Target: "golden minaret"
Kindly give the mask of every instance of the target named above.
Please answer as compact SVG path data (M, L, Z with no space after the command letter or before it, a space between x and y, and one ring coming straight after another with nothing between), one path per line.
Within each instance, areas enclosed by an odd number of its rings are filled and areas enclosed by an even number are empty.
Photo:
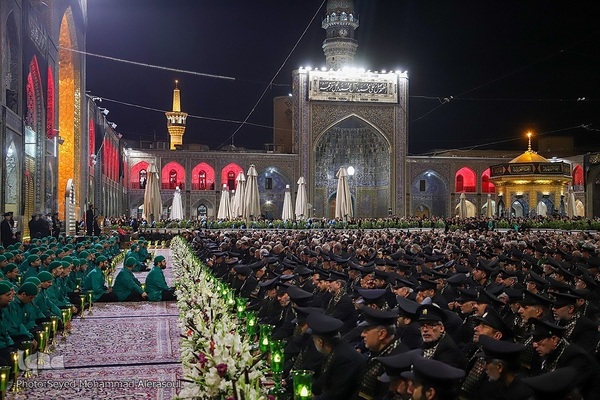
M170 149L175 150L177 145L181 145L184 133L185 134L187 113L181 112L180 97L180 91L178 87L178 82L176 79L175 84L175 88L173 94L173 108L172 112L166 112L165 114L167 118L167 127L170 137Z

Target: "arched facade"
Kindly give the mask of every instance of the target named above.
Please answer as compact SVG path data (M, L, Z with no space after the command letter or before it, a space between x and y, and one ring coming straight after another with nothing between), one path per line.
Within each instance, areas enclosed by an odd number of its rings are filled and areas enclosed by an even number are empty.
M168 163L162 168L161 173L161 189L169 189L173 190L178 186L182 191L185 188L186 176L185 170L183 166L177 162L173 161Z
M192 190L215 190L215 172L213 168L208 164L203 161L195 166L192 170Z
M131 169L130 176L130 187L133 189L145 189L145 185L147 181L147 173L149 165L146 161L140 161L134 165Z
M495 186L490 180L490 168L488 168L482 173L481 178L481 193L488 194L494 194L495 192Z
M223 168L221 172L221 188L223 184L227 185L229 190L233 190L237 189L237 184L236 179L240 172L245 173L243 169L238 164L234 163L230 163Z
M449 199L449 191L446 183L439 173L433 170L426 170L412 180L411 189L411 215L446 216L447 203Z
M455 177L455 193L470 192L477 192L477 186L476 188L477 181L475 172L470 168L465 166L456 172Z
M352 166L355 172L353 176L348 176L348 182L352 196L360 198L360 202L355 203L354 213L355 217L378 216L386 216L391 204L389 200L391 188L391 145L384 135L380 131L363 119L356 115L352 115L327 128L322 134L316 137L314 148L315 182L315 204L322 204L327 200L328 217L332 217L329 213L330 203L327 199L336 191L337 185L336 173L342 165L347 168Z

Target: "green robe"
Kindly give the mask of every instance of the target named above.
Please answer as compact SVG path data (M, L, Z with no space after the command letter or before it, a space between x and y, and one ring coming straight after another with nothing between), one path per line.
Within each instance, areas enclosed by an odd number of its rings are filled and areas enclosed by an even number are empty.
M103 294L107 292L107 289L105 285L105 276L100 268L96 267L85 277L83 285L86 291L91 289L93 292L93 302L96 302Z
M3 324L8 324L8 334L12 337L23 335L33 340L33 335L29 331L26 325L28 322L26 314L25 306L16 295L7 308L2 310L3 314L2 321Z
M62 314L60 308L56 304L52 302L47 293L47 289L42 289L38 295L34 300L34 304L43 314L47 318L53 315L57 316L62 319Z
M123 301L127 299L132 292L135 291L140 294L144 292L141 287L141 284L129 269L123 268L117 275L114 281L113 287L113 291L119 301Z
M170 289L166 282L163 271L160 267L154 266L151 270L146 278L145 283L145 289L148 296L148 301L162 301L162 291Z
M8 306L0 310L0 349L4 349L15 344L11 337L8 330L9 325L9 321L4 319L4 311L8 309Z

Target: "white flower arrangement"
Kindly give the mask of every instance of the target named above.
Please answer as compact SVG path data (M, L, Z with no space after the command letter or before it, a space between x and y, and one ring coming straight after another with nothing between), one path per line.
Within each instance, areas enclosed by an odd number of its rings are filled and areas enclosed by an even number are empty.
M177 398L255 400L268 398L259 383L265 378L263 370L267 368L265 363L251 354L251 344L249 338L238 332L238 328L243 325L243 321L239 321L223 293L226 288L212 275L210 271L195 255L185 240L177 236L171 242L171 247L179 312L179 324L183 332L180 346L185 382Z

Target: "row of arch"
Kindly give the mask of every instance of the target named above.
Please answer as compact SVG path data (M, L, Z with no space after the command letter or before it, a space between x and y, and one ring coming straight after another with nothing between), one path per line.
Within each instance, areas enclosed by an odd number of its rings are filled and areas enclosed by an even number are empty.
M245 174L246 172L241 166L235 163L231 163L222 168L218 176L214 168L205 162L201 162L192 168L191 174L188 178L185 168L179 163L175 161L171 161L163 166L159 173L161 185L162 189L174 189L178 187L183 190L185 189L198 190L221 190L224 184L229 191L237 189L237 178L240 172ZM265 189L282 191L286 184L291 184L291 180L276 167L269 167L259 172L259 187ZM147 161L141 161L132 166L130 176L130 187L133 189L145 189L149 165ZM186 187L189 183L190 187Z
M477 174L470 168L466 166L458 170L455 175L455 192L458 193L464 192L471 193L477 192ZM481 193L495 193L495 185L490 180L490 170L488 167L481 175ZM584 185L584 179L583 168L579 165L575 165L572 172L573 186L580 186Z

